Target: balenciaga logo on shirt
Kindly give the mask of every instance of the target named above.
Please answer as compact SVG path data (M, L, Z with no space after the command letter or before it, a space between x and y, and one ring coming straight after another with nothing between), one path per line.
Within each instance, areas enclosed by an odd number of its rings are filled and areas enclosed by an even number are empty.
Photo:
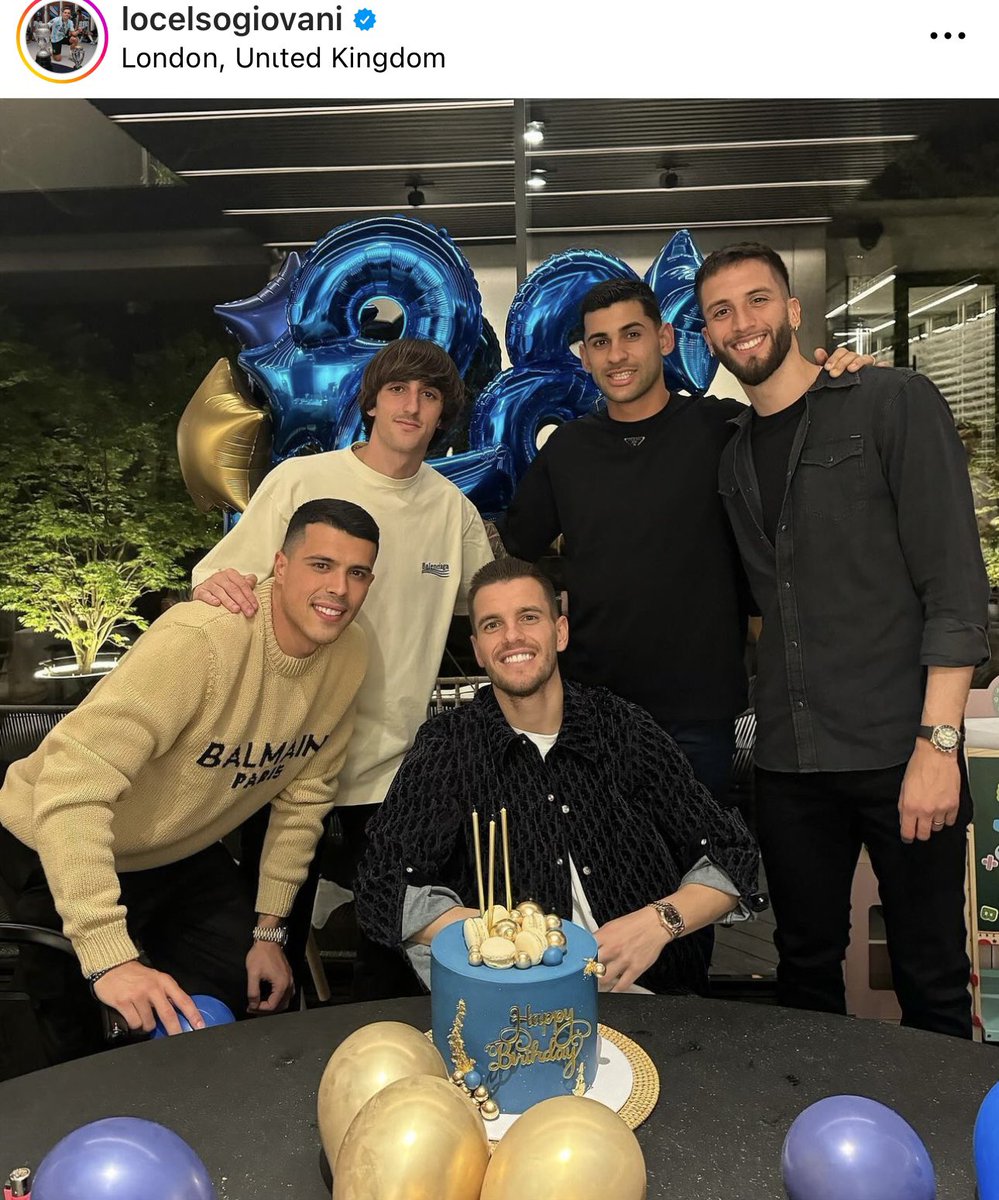
M646 440L644 436L625 437L624 440L629 446L638 447Z
M448 578L450 574L450 567L449 563L443 562L439 563L429 562L422 562L422 574L430 574L440 578Z

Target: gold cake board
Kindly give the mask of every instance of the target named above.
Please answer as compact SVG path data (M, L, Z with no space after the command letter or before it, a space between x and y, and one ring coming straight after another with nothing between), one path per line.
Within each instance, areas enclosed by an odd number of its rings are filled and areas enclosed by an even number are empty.
M615 1080L616 1103L604 1098L600 1092L607 1092L602 1079L607 1067L599 1065L593 1085L587 1091L587 1096L612 1108L633 1131L652 1114L660 1094L660 1080L655 1064L643 1048L626 1035L600 1023L597 1030L601 1038L618 1051L618 1058L631 1075L630 1090L620 1088L620 1079ZM505 1114L501 1112L500 1117L486 1125L492 1143L498 1142L520 1114Z

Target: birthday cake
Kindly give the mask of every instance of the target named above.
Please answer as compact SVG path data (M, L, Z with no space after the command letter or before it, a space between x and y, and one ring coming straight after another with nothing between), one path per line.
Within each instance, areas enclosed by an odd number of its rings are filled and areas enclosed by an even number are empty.
M584 1095L595 1078L598 1057L597 978L602 969L596 961L597 945L589 931L542 912L536 905L524 904L504 918L450 924L435 937L431 945L432 1037L454 1077L483 1103L482 1114L519 1113L547 1098L567 1094Z

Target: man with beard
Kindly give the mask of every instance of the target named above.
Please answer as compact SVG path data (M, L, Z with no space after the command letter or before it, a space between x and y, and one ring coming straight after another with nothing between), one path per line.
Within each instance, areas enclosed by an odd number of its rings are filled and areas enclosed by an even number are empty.
M710 254L696 279L708 346L743 384L753 405L734 420L735 434L721 458L720 488L763 620L756 693L758 833L777 924L779 998L789 1006L844 1013L842 964L849 935L850 884L862 843L866 844L878 878L894 982L906 1026L971 1037L964 913L965 830L972 810L960 748L963 711L974 665L989 656L985 632L988 589L977 531L966 457L946 402L930 381L910 370L867 370L830 380L800 354L795 334L801 319L785 265L770 247L747 243Z
M662 358L674 348L673 329L662 322L658 302L650 288L639 280L614 280L595 286L582 301L582 361L606 399L606 410L565 424L552 435L527 472L499 529L509 553L536 562L559 535L574 636L561 661L567 679L606 687L646 709L688 756L696 777L721 804L726 802L734 748L734 719L747 705L744 651L748 602L735 545L716 486L720 454L732 431L726 422L743 408L736 401L669 393L664 382ZM871 361L841 350L826 365L830 376ZM622 564L631 583L624 596L612 564Z
M594 932L606 970L603 986L622 992L638 985L660 992L706 991L706 963L697 939L684 936L738 909L745 916L757 873L757 848L738 812L722 810L695 780L687 760L646 712L609 692L563 682L556 659L570 636L551 584L534 566L509 557L482 567L471 583L469 602L475 657L492 682L472 702L426 722L396 776L383 805L368 827L370 843L356 891L359 918L369 936L389 946L406 948L420 974L429 969L428 943L446 925L478 914L472 812L487 822L505 807L509 816L511 877L518 896L528 896Z

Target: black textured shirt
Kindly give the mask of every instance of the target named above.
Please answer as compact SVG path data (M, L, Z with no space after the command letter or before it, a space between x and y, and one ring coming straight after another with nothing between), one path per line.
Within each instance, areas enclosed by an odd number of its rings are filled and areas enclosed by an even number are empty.
M744 662L746 591L737 549L717 491L717 471L722 449L732 433L727 420L744 407L733 401L673 395L662 412L638 422L618 422L603 412L568 422L553 433L525 475L499 530L509 553L535 562L561 533L564 538L563 560L571 626L569 645L560 658L563 676L585 684L603 686L645 708L659 721L731 719L747 706Z
M927 666L971 666L989 657L986 631L988 591L964 450L945 400L929 380L909 370L868 368L832 379L822 372L805 397L805 414L797 426L788 464L787 489L774 541L767 536L752 458L750 410L735 418L736 434L722 456L719 484L763 619L755 700L757 718L756 763L767 770L791 772L867 770L897 765L911 756L921 715Z
M507 807L514 902L531 897L548 910L567 916L572 910L570 856L579 872L595 919L600 925L674 892L687 872L704 856L724 871L746 901L756 886L758 856L755 844L739 813L720 809L705 788L695 781L686 758L646 712L603 689L566 684L562 729L545 760L531 741L510 728L490 688L482 689L472 703L428 720L402 763L383 805L367 826L370 846L361 866L355 892L359 921L369 936L387 945L399 946L406 887L440 886L452 890L467 907L478 907L471 813L478 809L485 857L487 823ZM669 944L658 961L638 982L655 991L704 991L708 979L697 941L687 936ZM496 896L503 895L502 870L497 869Z

